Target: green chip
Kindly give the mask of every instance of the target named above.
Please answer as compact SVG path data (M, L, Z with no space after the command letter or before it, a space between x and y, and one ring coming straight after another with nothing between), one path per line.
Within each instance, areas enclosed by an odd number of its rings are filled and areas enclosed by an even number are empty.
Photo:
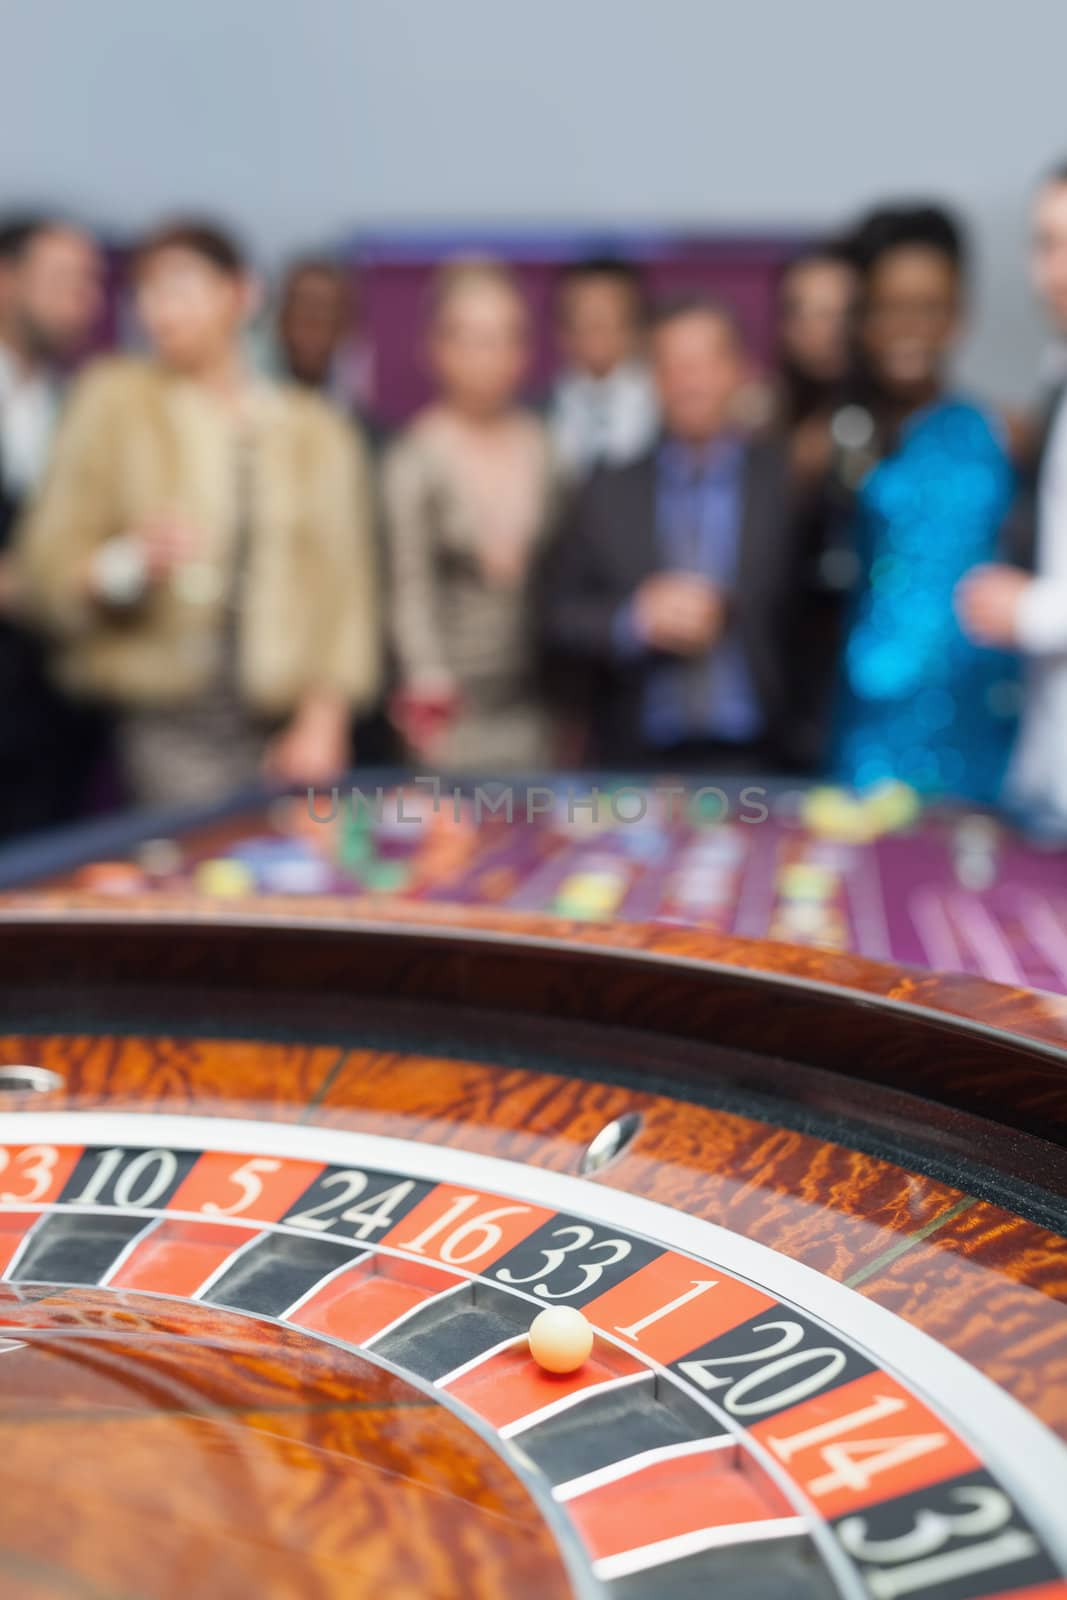
M399 893L409 884L411 874L409 866L402 861L388 860L376 860L369 863L360 875L368 891L380 893Z
M344 815L341 834L338 858L341 865L347 868L360 867L374 856L374 839L364 814L361 821L359 813L354 817L350 811Z

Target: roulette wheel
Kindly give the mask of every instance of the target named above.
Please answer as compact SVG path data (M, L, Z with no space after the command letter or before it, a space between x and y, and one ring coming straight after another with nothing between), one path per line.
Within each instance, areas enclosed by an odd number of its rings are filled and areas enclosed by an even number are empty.
M20 1596L601 1596L624 1600L716 1594L806 1600L1064 1600L1067 1595L1067 1000L675 927L592 924L419 904L386 914L369 900L215 905L164 894L123 899L68 893L0 911L0 1424L0 1594ZM573 1371L549 1372L530 1355L531 1321L558 1306L581 1313L593 1347Z

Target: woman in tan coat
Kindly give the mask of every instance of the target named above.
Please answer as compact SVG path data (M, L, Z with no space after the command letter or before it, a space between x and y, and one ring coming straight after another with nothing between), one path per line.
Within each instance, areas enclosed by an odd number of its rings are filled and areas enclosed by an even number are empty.
M429 353L440 397L414 420L385 460L383 490L391 564L391 632L400 675L393 714L414 758L449 769L476 769L486 774L542 767L551 757L548 721L535 681L530 582L534 561L550 527L558 480L545 428L516 402L528 359L527 312L517 285L504 268L489 262L465 262L443 268L434 287Z
M118 709L120 749L133 794L141 803L175 804L214 799L262 774L286 783L321 784L348 764L351 710L372 701L379 679L378 608L367 470L359 440L345 420L314 396L250 377L240 356L240 334L255 292L233 241L207 224L177 223L153 233L135 256L137 308L154 352L152 359L108 358L90 368L75 388L43 488L20 533L18 559L23 608L54 638L57 676L72 692L109 701Z

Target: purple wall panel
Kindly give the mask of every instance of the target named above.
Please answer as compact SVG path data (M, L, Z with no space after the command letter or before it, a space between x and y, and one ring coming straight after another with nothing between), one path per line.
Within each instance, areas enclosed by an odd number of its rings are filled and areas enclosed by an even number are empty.
M551 378L555 363L551 307L554 284L563 263L591 253L626 256L639 264L652 297L681 290L700 290L725 298L736 309L750 336L757 359L765 364L770 352L775 281L782 266L805 242L797 237L730 237L697 239L646 234L591 238L586 234L543 236L538 235L443 234L361 238L346 251L358 272L369 361L369 407L384 423L400 424L429 397L423 350L427 288L436 264L455 256L493 254L508 261L519 276L533 309L535 338L528 392L534 396L543 392Z

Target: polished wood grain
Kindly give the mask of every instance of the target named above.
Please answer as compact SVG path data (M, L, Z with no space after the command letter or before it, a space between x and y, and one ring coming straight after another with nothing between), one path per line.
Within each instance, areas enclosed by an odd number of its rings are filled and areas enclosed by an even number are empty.
M485 933L515 939L551 940L592 950L629 951L777 975L908 1005L923 1011L961 1019L1067 1050L1067 997L997 984L964 974L938 973L767 940L755 940L663 924L578 922L540 914L412 901L383 895L345 896L252 896L221 900L189 893L158 892L129 899L66 889L0 893L0 921L141 920L152 923L185 922L189 917L227 923L279 923L340 928L364 926Z
M830 956L773 943L720 938L694 930L630 924L609 927L451 907L377 906L348 902L264 901L248 906L151 896L123 907L106 898L65 895L6 899L0 907L0 964L9 977L8 997L0 990L0 1018L53 1000L39 988L46 946L67 976L71 1002L108 991L107 1010L121 1004L130 1018L180 999L182 1021L258 1016L263 1025L367 1024L369 1006L409 1021L459 1006L528 1024L611 1025L610 1060L689 1082L703 1075L774 1092L783 1060L827 1076L821 1097L836 1108L851 1099L869 1117L882 1099L885 1119L915 1123L915 1109L890 1104L897 1090L923 1097L923 1121L945 1149L961 1148L1067 1194L1067 1172L1055 1146L1067 1145L1067 998L1011 990L976 979L914 974L855 958ZM985 1139L982 1122L1029 1136L1019 1143Z
M0 1063L32 1062L58 1074L65 1082L65 1104L82 1108L107 1104L113 1109L132 1109L148 1100L160 1111L206 1115L239 1115L250 1101L257 1105L257 1115L281 1121L302 1120L347 1054L333 1045L279 1044L267 1041L189 1038L155 1034L136 1038L100 1032L49 1037L15 1032L0 1036ZM34 1098L43 1109L52 1097Z
M0 1593L46 1597L105 1595L171 1600L204 1593L221 1600L288 1594L306 1600L424 1600L428 1596L560 1600L572 1592L559 1554L539 1507L493 1449L433 1398L353 1354L289 1330L208 1308L101 1290L0 1290L0 1331L16 1344L0 1355Z
M864 1282L861 1291L941 1340L983 1370L1067 1439L1067 1247L1063 1237L1006 1213L1002 1208L979 1202L955 1216Z

